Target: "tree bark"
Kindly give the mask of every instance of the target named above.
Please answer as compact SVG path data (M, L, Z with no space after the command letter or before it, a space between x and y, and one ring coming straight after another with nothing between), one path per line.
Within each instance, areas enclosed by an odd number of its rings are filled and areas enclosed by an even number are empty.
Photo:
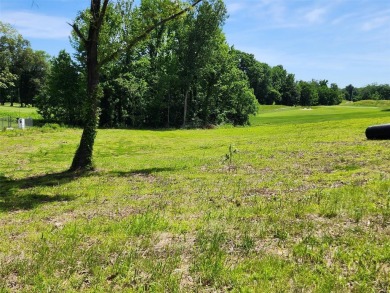
M185 128L186 126L187 117L188 105L188 101L189 89L187 89L185 93L184 104L183 119L183 123L182 127Z
M86 105L87 109L82 136L71 165L70 171L86 171L94 169L93 160L93 148L97 132L98 118L98 105L99 101L98 88L99 81L98 58L98 39L102 21L108 1L106 0L104 2L102 11L100 8L101 2L100 0L91 0L91 9L92 19L89 28L88 39L81 38L84 40L87 53L87 96Z

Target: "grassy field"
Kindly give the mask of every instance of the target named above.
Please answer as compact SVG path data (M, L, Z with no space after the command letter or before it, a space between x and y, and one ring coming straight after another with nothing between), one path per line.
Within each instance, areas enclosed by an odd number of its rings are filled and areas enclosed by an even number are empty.
M275 106L262 107L258 115L251 119L252 126L234 128L226 126L210 130L99 130L95 147L96 171L79 175L63 173L69 166L81 134L80 130L46 126L38 128L0 132L0 292L80 292L144 292L384 292L390 292L390 141L367 141L364 134L366 126L390 122L389 106L357 105L353 103L334 107L294 108ZM6 107L0 107L0 114L13 111Z

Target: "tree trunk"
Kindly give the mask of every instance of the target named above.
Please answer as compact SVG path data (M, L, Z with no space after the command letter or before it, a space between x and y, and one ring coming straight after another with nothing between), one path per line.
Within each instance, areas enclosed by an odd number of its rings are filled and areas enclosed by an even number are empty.
M171 127L170 126L170 108L171 94L169 94L168 97L167 113L167 128Z
M185 93L184 106L183 119L183 123L182 127L185 128L186 126L187 115L188 101L189 89L187 89Z
M87 59L88 78L87 105L87 111L84 122L85 124L79 146L76 152L70 169L71 171L82 170L93 170L93 148L95 139L97 132L98 119L97 115L98 101L99 100L98 93L98 88L99 76L97 68L98 67L97 58L97 42L90 45L95 48L89 52Z
M87 98L86 103L87 111L85 117L83 132L81 138L80 143L73 159L70 171L86 171L94 169L93 160L93 148L97 132L98 118L98 106L99 100L98 87L99 81L98 58L98 37L100 28L98 24L100 12L100 0L91 0L91 10L93 17L89 28L88 39L85 41L87 54Z
M74 171L81 170L79 171L88 170L94 170L93 159L93 148L95 139L97 132L96 130L97 118L88 120L84 127L82 135L79 146L76 152L71 166L69 171ZM91 110L91 113L87 115L91 118L96 116L96 111L93 115Z
M209 102L210 104L210 97L212 93L212 87L214 83L210 82L208 85L207 92L206 90L206 95L203 107L203 122L204 126L208 126L209 122L210 112Z

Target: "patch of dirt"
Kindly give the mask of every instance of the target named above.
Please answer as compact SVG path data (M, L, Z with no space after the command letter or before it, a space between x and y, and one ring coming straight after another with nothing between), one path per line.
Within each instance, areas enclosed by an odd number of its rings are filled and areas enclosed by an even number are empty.
M103 208L101 205L99 209L80 210L76 211L66 212L54 217L51 217L44 219L49 223L55 228L62 228L66 224L79 218L88 220L89 221L95 218L99 217L103 217L108 218L112 220L119 220L127 217L131 215L138 214L142 212L141 210L130 206L126 206L119 208L117 206L113 207L112 205L108 205Z
M17 274L15 273L10 273L6 278L6 283L7 289L8 289L12 292L19 292L23 289L19 282L19 278Z
M279 194L279 191L274 189L270 189L265 187L263 188L258 188L250 189L245 192L243 196L247 197L258 196L262 197L269 198L276 196Z
M131 181L135 180L136 181L145 181L149 183L152 183L156 182L157 178L154 175L146 173L132 173L132 179Z
M286 259L289 258L290 254L290 250L282 245L281 244L280 240L279 240L275 238L270 238L266 239L257 240L254 248L254 251L256 251L256 253L263 254L269 254L281 257Z
M180 257L181 261L179 267L174 270L174 273L180 275L180 286L181 290L185 290L194 287L194 282L193 278L190 273L191 260L196 238L193 234L184 234L176 235L169 232L161 232L155 236L156 238L156 243L153 247L153 251L159 253L157 254L163 255L173 247L177 247L182 252Z
M357 222L352 219L343 217L329 218L323 217L316 215L311 214L307 216L303 221L309 221L316 225L315 236L319 237L323 237L325 235L330 235L335 238L339 237L343 235L348 231L359 230L365 233L371 233L373 232L380 237L384 235L390 235L390 225L383 225L383 220L380 215L376 216L364 217L361 221Z
M157 240L158 241L154 246L154 250L161 251L170 246L174 243L175 239L175 235L171 234L173 233L165 232L163 232L159 234Z
M240 166L240 169L244 170L246 174L258 174L260 171L255 168L250 164L246 164L247 165L243 165L241 168Z

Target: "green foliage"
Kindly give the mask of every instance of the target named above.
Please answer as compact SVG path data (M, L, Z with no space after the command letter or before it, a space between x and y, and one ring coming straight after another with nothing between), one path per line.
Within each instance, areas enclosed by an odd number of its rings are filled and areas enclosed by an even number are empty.
M84 111L85 85L84 76L80 73L76 65L72 60L69 54L62 50L59 55L51 60L51 69L45 89L37 98L37 103L38 111L46 121L58 121L58 122L70 125L82 125L84 121L85 109Z
M147 89L147 85L145 81L137 78L130 73L126 73L113 80L108 81L102 85L104 89L104 95L101 104L102 111L100 124L104 126L114 127L127 126L138 127L142 126L147 115L147 105L148 101L145 100L145 97Z
M273 88L268 92L266 100L266 105L271 105L275 103L276 104L281 104L281 97L282 97L281 93L277 90Z
M380 85L376 84L371 84L361 88L355 88L351 85L348 86L344 89L347 98L345 99L351 101L351 95L352 97L352 101L369 100L390 100L390 85L388 84L384 84ZM351 93L351 87L352 86L352 96Z
M232 167L233 162L233 158L234 154L238 153L237 152L237 148L236 150L232 144L229 145L228 153L226 154L225 155L224 161L227 161L230 167L231 165Z
M242 72L235 67L230 67L229 70L222 73L221 79L218 90L218 99L217 103L220 107L218 116L217 117L217 122L222 123L231 123L235 125L244 125L249 123L249 115L257 113L257 103L252 89L250 89L245 76Z
M315 84L312 82L310 83L308 82L301 81L298 83L300 95L300 105L305 106L314 106L318 105L318 93L316 90Z
M49 69L48 60L48 55L42 51L35 51L30 48L30 43L26 40L11 26L0 21L0 102L3 106L5 102L10 102L12 106L14 102L18 102L22 107L28 105L33 105L35 97L40 93L44 85L46 76Z
M254 91L256 98L260 104L267 104L266 98L271 87L271 68L269 65L260 62L256 60L253 54L249 54L238 50L234 50L235 55L238 61L238 68L244 72L247 76L250 82L250 86ZM273 104L273 102L270 103Z
M101 79L104 94L100 104L101 110L100 126L110 127L177 127L181 126L202 127L215 124L230 123L237 125L248 124L249 114L255 114L257 104L245 75L237 69L237 64L233 52L227 44L221 28L226 18L226 8L222 0L205 1L178 19L155 29L148 37L126 52L119 58L103 65ZM114 52L121 49L122 43L134 37L146 27L152 25L152 19L161 19L181 7L185 7L185 3L168 1L141 1L139 6L133 6L123 1L109 5L106 15L107 25L103 27L100 35L99 60L104 60ZM77 17L76 23L82 32L86 32L89 13L87 9ZM84 67L83 47L74 34L72 44L78 51L78 61Z
M294 106L299 104L299 92L297 86L295 82L295 78L294 74L287 74L286 79L282 86L281 91L281 104L284 105L290 106Z
M249 80L250 84L259 103L267 105L280 104L289 106L298 105L304 106L321 105L336 105L341 103L342 99L342 93L338 88L336 84L332 84L329 88L326 81L317 81L313 80L309 82L302 81L296 82L294 74L288 73L281 64L274 67L269 66L256 60L253 55L235 50L237 61L238 59L238 68L246 74Z

